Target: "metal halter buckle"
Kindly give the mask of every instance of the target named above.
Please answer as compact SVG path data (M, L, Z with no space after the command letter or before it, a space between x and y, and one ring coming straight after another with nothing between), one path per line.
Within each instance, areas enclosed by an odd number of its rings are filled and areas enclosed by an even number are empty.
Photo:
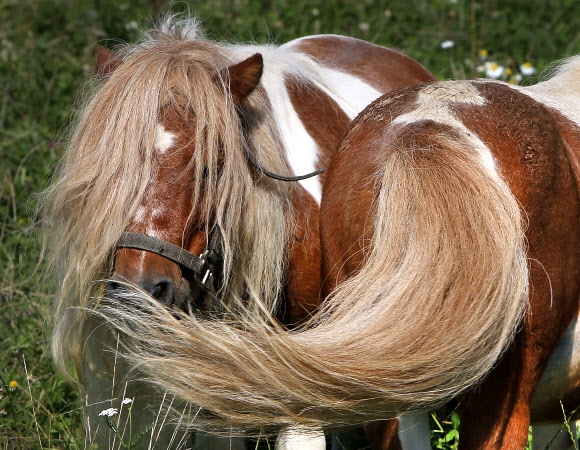
M213 286L213 264L209 261L211 257L210 253L213 252L209 249L207 249L199 255L199 259L203 261L202 270L194 272L194 279L197 285L204 290L209 291Z

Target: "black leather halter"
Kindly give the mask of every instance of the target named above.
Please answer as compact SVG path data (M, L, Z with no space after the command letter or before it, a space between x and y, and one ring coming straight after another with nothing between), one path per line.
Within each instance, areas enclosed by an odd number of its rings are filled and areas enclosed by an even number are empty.
M210 291L214 286L214 268L219 258L217 250L217 235L220 233L214 233L209 245L201 255L197 256L180 247L160 239L145 234L130 232L123 232L120 238L116 245L117 248L131 248L151 252L164 257L188 269L193 272L196 284L205 291Z

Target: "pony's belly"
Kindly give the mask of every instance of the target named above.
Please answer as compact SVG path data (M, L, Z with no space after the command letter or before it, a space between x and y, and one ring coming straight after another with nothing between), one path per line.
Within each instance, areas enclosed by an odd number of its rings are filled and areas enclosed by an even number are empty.
M562 422L563 417L562 405L567 416L575 409L580 405L580 321L575 318L562 337L550 359L544 374L531 402L531 408L532 422L542 422L557 421Z

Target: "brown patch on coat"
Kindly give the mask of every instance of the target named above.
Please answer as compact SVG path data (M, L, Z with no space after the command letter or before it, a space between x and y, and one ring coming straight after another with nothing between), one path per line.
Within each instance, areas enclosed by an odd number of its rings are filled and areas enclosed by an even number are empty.
M562 383L555 386L551 386L550 393L554 394L549 404L545 402L536 405L536 397L532 405L532 421L540 421L544 422L551 421L558 423L562 423L562 404L566 413L569 413L577 408L580 403L580 373L562 373ZM577 185L580 186L580 126L569 119L554 109L548 108L554 119L566 147L571 165L575 175ZM580 269L576 274L580 276ZM563 401L561 405L559 400Z
M297 185L293 191L292 201L295 218L295 225L289 238L288 267L285 295L280 319L282 323L291 328L308 318L311 314L320 304L322 300L321 293L321 257L319 227L319 206L309 193L301 186Z
M434 81L434 77L419 63L399 52L364 41L349 37L333 35L322 35L302 39L295 47L312 56L322 65L351 74L367 82L382 93L420 83ZM388 61L388 65L381 70L377 70L377 63L381 61Z

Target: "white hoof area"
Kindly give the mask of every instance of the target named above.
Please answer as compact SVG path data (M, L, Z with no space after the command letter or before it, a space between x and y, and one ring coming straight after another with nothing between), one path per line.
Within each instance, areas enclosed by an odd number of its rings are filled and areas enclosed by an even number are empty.
M275 450L326 450L326 442L324 434L321 429L309 429L301 427L289 427L282 431L277 437Z

